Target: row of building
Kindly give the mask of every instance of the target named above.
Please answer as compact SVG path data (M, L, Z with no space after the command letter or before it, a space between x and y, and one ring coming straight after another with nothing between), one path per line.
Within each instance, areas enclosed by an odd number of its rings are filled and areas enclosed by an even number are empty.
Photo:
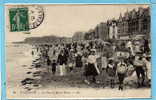
M136 10L137 9L134 9L130 11L127 10L124 14L125 15L120 14L119 18L117 19L107 20L106 22L102 22L95 27L94 29L90 29L89 31L84 33L85 34L80 33L76 35L74 35L74 40L83 40L81 39L89 40L100 39L104 40L113 39L117 39L128 38L132 36L139 35L145 35L149 36L150 34L150 7L144 8L141 7Z

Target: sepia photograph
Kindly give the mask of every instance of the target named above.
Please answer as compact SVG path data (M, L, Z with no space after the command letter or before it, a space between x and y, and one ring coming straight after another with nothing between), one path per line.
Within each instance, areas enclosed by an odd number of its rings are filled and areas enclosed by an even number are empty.
M102 99L125 98L151 98L151 79L152 75L151 54L151 20L150 5L146 4L5 4L5 32L6 78L6 91L7 99L63 99Z

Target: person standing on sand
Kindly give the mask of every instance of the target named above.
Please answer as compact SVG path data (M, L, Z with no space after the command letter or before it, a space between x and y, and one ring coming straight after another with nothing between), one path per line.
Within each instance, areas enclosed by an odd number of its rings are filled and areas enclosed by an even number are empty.
M143 61L143 57L140 56L138 56L136 54L135 59L133 63L134 63L135 69L136 70L137 78L138 78L138 89L139 87L144 86L144 80L145 80L145 69L146 69L146 65L145 62ZM141 80L142 80L142 81ZM141 81L141 82L140 82Z
M151 78L151 71L152 73L151 68L151 57L150 56L148 57L145 58L147 59L143 58L145 59L146 67L147 68L146 71L146 75L148 79L149 84L150 86Z
M82 59L82 54L79 50L75 55L76 59L75 62L76 60L76 66L77 68L81 68L83 66Z
M88 84L90 84L89 79L88 75L89 76L88 72L89 70L87 59L88 61L87 57L88 59L88 55L86 54L84 54L83 60L84 72L85 79L84 82Z
M52 74L55 75L56 71L56 67L57 65L56 60L53 60L51 64L52 69L51 67L52 70Z
M115 81L115 74L116 76L115 65L113 59L109 59L108 62L106 69L106 71L108 75L108 80L110 81L108 81L112 89L113 87L114 89Z
M73 69L75 60L74 57L74 50L72 49L71 48L69 54L68 63L69 71L71 72Z
M99 59L99 56L94 54L96 53L94 52L96 52L94 48L93 50L92 48L91 53L88 57L88 66L86 70L86 76L92 76L92 82L93 82L97 83L96 78L97 75L100 74L99 68L97 66L97 62L96 61L98 57Z
M50 69L51 61L49 57L47 57L47 67L48 73L50 73Z
M131 42L130 39L127 43L126 47L129 49L130 55L134 55L133 46L132 40Z
M101 62L101 69L104 70L107 68L107 58L104 53L103 55L102 53Z
M116 69L118 77L119 83L119 88L117 89L122 90L123 90L123 86L125 77L126 75L127 70L127 66L126 63L125 63L123 58L120 58L120 60L117 65L117 69Z
M64 56L64 52L65 51L61 50L59 55L58 56L57 62L59 65L60 72L60 76L66 75L65 74L65 62L66 64Z

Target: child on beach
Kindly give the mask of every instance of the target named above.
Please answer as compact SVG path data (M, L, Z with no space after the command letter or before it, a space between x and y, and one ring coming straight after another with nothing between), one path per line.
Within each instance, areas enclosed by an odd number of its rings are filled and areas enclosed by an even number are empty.
M117 89L122 90L123 90L124 82L125 77L127 70L127 65L122 57L121 59L120 57L120 60L117 65L117 72L119 83L119 88Z
M116 76L115 67L115 61L114 63L113 59L109 59L106 69L107 75L108 73L108 78L107 83L110 83L111 88L114 88L115 82L115 74Z
M56 67L57 65L56 60L53 60L51 65L52 69L52 74L55 75L56 71Z
M47 68L48 66L47 70L48 68L48 73L50 73L50 69L51 61L48 56L47 61Z

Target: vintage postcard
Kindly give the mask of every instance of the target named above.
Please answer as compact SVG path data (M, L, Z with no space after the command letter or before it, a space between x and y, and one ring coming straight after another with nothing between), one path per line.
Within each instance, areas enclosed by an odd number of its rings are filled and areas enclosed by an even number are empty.
M43 98L52 99L81 99L87 99L126 98L151 98L151 31L151 10L150 5L146 4L5 4L5 39L6 61L6 94L8 99L39 99Z

